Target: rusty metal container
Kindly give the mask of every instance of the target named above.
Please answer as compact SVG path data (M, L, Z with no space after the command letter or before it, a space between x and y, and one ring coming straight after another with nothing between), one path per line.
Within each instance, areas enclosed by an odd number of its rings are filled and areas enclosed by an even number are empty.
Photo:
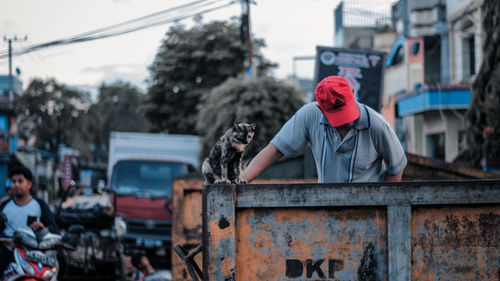
M173 185L173 200L172 204L173 208L172 245L178 244L188 251L192 251L198 245L202 243L202 192L204 179L198 177L185 177L175 179ZM173 281L177 281L192 280L187 271L184 263L177 254L172 252L172 273ZM256 180L255 184L280 184L303 183L312 183L317 181L312 179L310 180ZM196 255L195 260L200 267L202 266L202 255Z
M336 184L297 184L209 185L203 192L203 275L205 280L386 280L393 281L418 280L500 280L500 180L483 180L478 181L452 181Z
M197 245L201 244L202 238L202 225L201 221L202 211L202 196L203 180L199 178L180 178L173 181L173 192L172 243L173 245L177 244L189 251L193 250ZM172 276L174 281L187 280L191 280L184 264L177 254L172 251ZM196 255L195 260L201 267L202 261L201 255Z

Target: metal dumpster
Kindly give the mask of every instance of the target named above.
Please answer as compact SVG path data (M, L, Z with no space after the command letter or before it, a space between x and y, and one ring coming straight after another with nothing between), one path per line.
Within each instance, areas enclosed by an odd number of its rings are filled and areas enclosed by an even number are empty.
M191 177L180 177L174 180L173 185L173 208L172 245L179 245L187 251L193 251L198 245L202 243L202 192L204 180L200 177L189 176ZM192 280L189 275L184 263L176 253L172 252L172 271L173 281ZM296 179L292 180L256 180L255 183L260 184L269 184L312 183L317 181L315 179L307 180L301 180ZM193 260L201 266L202 264L202 255L196 255Z
M500 280L500 180L481 180L477 181L454 181L375 183L329 184L233 185L209 185L203 192L203 275L205 280L386 280L394 281L409 280Z

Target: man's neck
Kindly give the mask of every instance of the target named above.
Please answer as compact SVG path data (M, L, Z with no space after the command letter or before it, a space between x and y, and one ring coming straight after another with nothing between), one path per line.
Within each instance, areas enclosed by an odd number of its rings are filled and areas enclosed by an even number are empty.
M26 204L30 202L32 198L32 196L28 194L29 195L26 195L22 197L14 196L14 200L16 204L21 206Z
M344 138L348 133L354 126L355 122L354 121L343 125L335 127L340 136L341 140L345 139Z
M341 140L345 139L344 138L351 129L351 127L336 127L337 130L340 136Z

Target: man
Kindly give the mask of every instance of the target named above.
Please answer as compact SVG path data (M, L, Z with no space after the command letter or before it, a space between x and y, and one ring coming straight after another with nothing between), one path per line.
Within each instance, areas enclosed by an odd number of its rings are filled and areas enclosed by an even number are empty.
M134 275L132 280L136 281L137 280L144 280L145 278L146 277L155 273L155 271L151 265L149 260L146 255L142 252L137 252L139 253L134 253L131 258L131 262L135 269Z
M283 156L292 156L301 152L309 144L311 148L315 159L319 182L359 182L386 181L400 181L407 162L404 151L393 130L381 115L369 107L355 101L353 91L346 79L340 76L331 76L322 80L318 85L315 92L317 102L313 102L305 105L284 125L280 131L271 141L251 162L241 176L242 180L249 182L259 175L265 169Z
M8 218L8 222L3 230L3 236L12 236L16 229L23 229L32 231L36 231L47 226L50 232L57 232L57 226L54 217L47 204L41 199L31 196L30 191L33 184L33 177L31 171L24 167L19 167L12 170L11 174L13 195L11 199L4 201L0 204L0 212L4 213ZM12 251L4 245L0 245L0 274L2 274L10 262L13 261Z

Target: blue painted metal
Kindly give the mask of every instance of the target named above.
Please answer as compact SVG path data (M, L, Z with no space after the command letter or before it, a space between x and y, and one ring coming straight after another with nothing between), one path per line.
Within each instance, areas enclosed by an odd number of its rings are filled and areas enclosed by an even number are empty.
M397 100L398 110L398 116L404 116L414 114L430 110L449 109L464 109L468 108L471 98L471 94L469 89L448 89L438 90L432 89L434 90L425 90L417 94L400 98Z
M0 130L7 131L8 129L7 116L0 114Z
M8 93L9 85L9 76L7 75L0 75L0 96L5 94ZM22 92L22 83L20 79L18 77L14 76L13 77L13 89L15 93L21 94ZM7 94L6 98L8 96Z
M10 145L9 150L10 153L13 153L17 151L18 137L16 134L15 136L11 136L10 138L9 145Z
M5 184L7 179L7 171L8 167L9 157L7 154L4 154L0 156L0 198L3 198L6 194L5 188Z
M405 48L405 38L401 36L400 38L399 36L393 46L391 51L389 57L386 62L386 67L390 67L393 62L400 47Z

